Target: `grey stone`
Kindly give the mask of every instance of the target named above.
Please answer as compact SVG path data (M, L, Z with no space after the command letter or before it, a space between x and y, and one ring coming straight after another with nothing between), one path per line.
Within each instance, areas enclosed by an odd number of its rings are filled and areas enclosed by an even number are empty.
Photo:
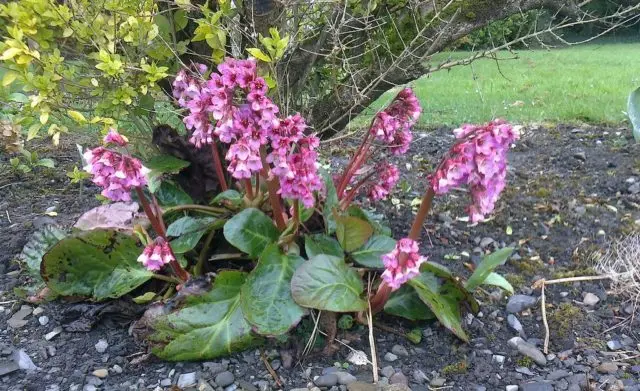
M601 364L595 369L600 373L606 374L615 373L618 369L618 367L616 363L612 362L605 362Z
M628 192L632 194L636 194L640 193L640 182L635 182L637 183L633 183L628 189Z
M386 366L381 369L381 374L385 377L389 378L395 373L395 369L391 366Z
M16 371L20 369L17 363L12 360L8 360L2 359L4 360L0 360L0 376L3 376Z
M327 367L322 369L321 374L321 375L325 375L331 373L335 373L339 371L339 370L337 367L333 366L331 367Z
M389 383L392 384L403 384L408 385L408 380L405 375L401 372L397 372L389 378Z
M489 237L484 237L480 242L480 246L481 248L485 248L494 243L494 239Z
M593 306L597 304L600 300L595 294L588 292L583 296L583 304L587 305L588 306Z
M238 389L238 387L234 384L232 384L226 387L224 387L224 391L234 391Z
M11 318L6 323L12 328L19 328L24 327L27 323L26 317L32 314L33 308L29 306L23 305L17 312L13 314Z
M343 385L347 385L353 382L357 381L356 377L353 375L347 372L343 371L338 371L334 373L337 376L338 380L338 384Z
M258 388L261 391L269 391L271 387L270 386L269 382L265 380L260 380L256 382L255 383L255 384Z
M505 360L505 356L501 355L493 355L492 357L492 361L496 363L501 365L503 364Z
M184 388L194 386L197 384L196 372L191 372L189 373L182 374L178 377L177 386L180 388Z
M347 386L347 390L350 391L377 391L377 387L375 385L368 383L358 381L350 384ZM303 390L298 390L301 391Z
M568 377L571 373L566 370L561 369L553 371L547 375L546 379L551 381L555 381Z
M207 381L203 379L199 379L198 381L197 390L200 391L215 391L215 390ZM257 391L257 388L253 388Z
M510 297L506 307L507 312L512 313L518 313L534 306L537 302L537 298L532 296L524 295L514 295Z
M542 366L546 365L547 361L545 355L538 349L533 345L528 343L519 337L515 337L507 341L509 345L516 348L520 353L534 360L537 364Z
M314 384L319 387L330 387L335 386L338 382L338 377L335 373L325 374L327 375L318 376L313 382Z
M430 381L430 386L433 387L441 387L445 385L446 383L446 379L438 377L436 377Z
M211 376L215 376L222 372L226 371L228 367L228 361L224 360L220 363L216 362L207 362L203 363L203 368L208 371Z
M623 347L622 343L620 341L616 340L612 340L607 342L607 347L611 350L613 351L622 349Z
M84 384L83 391L95 391L97 390L96 386L89 384L85 385Z
M216 375L215 380L216 385L217 385L221 387L225 387L231 385L235 380L235 378L233 374L229 371L224 371Z
M104 339L100 339L94 346L97 352L100 353L105 353L109 345L107 341Z
M46 316L40 316L38 319L39 323L43 326L46 326L48 324L49 320L50 319Z
M257 387L250 383L244 380L238 380L237 382L239 389L246 391L259 391Z
M529 376L533 376L535 375L529 368L525 367L517 367L515 370L516 372L524 374Z
M384 357L384 360L388 362L393 362L397 360L398 359L397 355L390 352L387 352Z
M409 357L409 353L405 347L401 345L397 345L397 344L393 346L391 352L397 356Z
M414 382L419 384L423 384L429 381L429 379L423 371L419 369L414 369L412 376Z
M282 366L286 369L288 369L292 367L293 361L293 357L290 350L281 350L280 353L280 357L282 361Z
M121 366L116 364L112 367L112 368L115 373L119 374L123 373L123 370Z
M521 323L515 315L511 314L510 313L507 317L507 322L510 327L517 332L522 338L526 339L526 336L523 327Z
M520 385L520 391L554 391L554 388L551 383L537 382L535 383L529 383Z
M574 155L572 156L578 160L583 161L583 162L587 160L586 153L583 151L578 151L573 154Z
M507 385L505 388L506 391L518 391L519 387L516 385Z

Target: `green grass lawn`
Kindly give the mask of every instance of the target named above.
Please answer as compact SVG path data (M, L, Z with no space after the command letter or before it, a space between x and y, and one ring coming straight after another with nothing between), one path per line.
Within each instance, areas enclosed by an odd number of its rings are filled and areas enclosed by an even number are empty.
M640 85L640 43L628 44L586 45L548 51L542 50L527 50L517 51L519 59L499 61L499 68L494 60L481 59L470 65L437 72L413 82L414 90L420 99L424 110L421 119L422 126L455 125L466 122L480 123L499 116L514 122L548 121L564 122L619 123L626 120L625 110L628 94ZM469 53L456 52L441 54L431 62L436 64L448 59L462 58ZM371 109L377 110L394 95L387 93L372 105ZM506 52L500 53L499 58L511 58L513 54Z

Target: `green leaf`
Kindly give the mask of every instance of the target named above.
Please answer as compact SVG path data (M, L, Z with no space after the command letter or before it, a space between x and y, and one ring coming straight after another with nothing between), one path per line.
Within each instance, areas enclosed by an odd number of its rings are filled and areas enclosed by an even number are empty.
M266 335L277 335L284 334L297 324L308 311L296 304L291 295L291 279L296 269L304 263L304 259L296 255L286 255L282 253L277 244L271 244L261 254L257 267L252 270L241 290L241 307L247 321L253 326L253 330L259 334Z
M339 242L344 250L348 252L354 251L364 245L373 233L373 229L369 223L356 217L348 216L337 216L336 221L337 225L336 230L336 234Z
M363 209L355 205L351 205L347 210L348 215L359 218L362 220L367 221L373 228L375 234L380 235L388 236L392 236L391 228L387 227L380 223L380 220L386 218L381 215L375 215L370 212Z
M169 207L180 205L189 204L193 204L192 198L180 187L176 184L170 181L162 181L159 187L156 191L155 194L158 201L162 206Z
M513 248L508 247L496 251L484 257L466 283L465 288L469 291L473 291L477 287L482 284L489 275L491 273L499 266L504 264L513 251Z
M235 190L230 189L218 194L211 202L211 204L221 204L224 202L230 202L233 206L238 207L244 203L242 194Z
M181 9L177 11L176 11L173 16L174 20L174 25L176 32L182 30L187 26L188 22L188 18L187 13L185 10Z
M430 261L425 261L420 267L420 272L428 272L442 278L453 279L453 273L447 267L437 263Z
M324 202L322 206L322 212L324 219L325 225L325 229L327 234L333 234L336 230L336 223L333 211L337 207L339 202L336 189L331 175L329 172L323 169L320 169L320 173L322 176L324 181L326 192L326 196Z
M154 24L158 25L158 30L162 37L166 40L167 40L171 37L171 33L172 29L171 24L168 18L165 16L161 14L156 14L154 17Z
M362 281L357 272L346 264L342 258L322 254L316 256L305 262L295 272L291 282L291 291L294 299L300 306L336 312L351 312L362 311L367 308L367 302L361 298L364 289Z
M86 123L87 121L84 115L81 113L77 111L72 110L68 110L67 113L72 119L81 124Z
M627 110L633 130L633 135L636 142L640 142L640 87L631 93L628 99L628 108Z
M55 168L55 163L52 159L48 158L42 158L44 159L40 159L37 161L37 165L40 166L50 168Z
M484 285L490 285L499 287L512 294L514 293L514 289L512 285L502 276L492 271L483 282Z
M16 92L15 93L11 93L8 97L8 100L11 101L18 103L28 103L29 101L29 99L25 94Z
M202 230L193 232L182 235L175 239L170 242L172 249L175 254L183 254L195 248L199 242L206 232L206 230Z
M217 219L213 217L206 217L196 218L189 216L185 216L180 218L172 223L167 228L167 236L177 237L182 235L199 231L207 229L210 225L214 223Z
M247 51L251 56L264 62L270 63L272 60L268 55L258 48L246 48Z
M89 297L97 301L120 297L136 288L151 278L152 273L144 268L137 260L143 249L134 237L114 230L97 229L90 231L84 231L64 238L55 245L44 255L41 267L41 274L48 287L58 294L65 296L78 296Z
M173 174L178 173L183 169L189 166L190 162L180 159L170 155L159 155L152 158L144 164L147 168L151 170L156 171L163 173L169 173Z
M407 284L405 284L392 293L384 307L384 311L389 314L405 318L412 321L434 319L435 316L428 306L423 303L414 288Z
M154 299L157 293L153 292L147 292L144 294L136 297L132 299L136 304L144 304L148 303Z
M410 280L408 284L414 288L420 298L431 310L443 326L451 331L462 340L468 341L468 337L462 327L462 320L459 306L456 300L440 293L440 286L436 276L430 273L423 272L418 276Z
M247 349L258 341L251 333L251 326L245 319L240 306L240 296L241 288L245 281L246 274L238 271L222 271L217 276L210 291L204 295L187 297L184 307L171 313L157 317L152 321L151 326L155 331L147 338L152 342L152 350L154 354L163 359L173 361L196 360L209 360Z
M352 258L359 264L371 268L385 268L381 258L383 255L389 253L395 248L396 242L393 238L381 235L373 235L363 247L351 253Z
M305 236L305 249L307 258L311 258L317 255L325 254L342 258L344 258L344 253L337 240L327 235L321 234L315 234Z
M280 233L274 224L272 220L261 211L254 208L249 208L244 210L226 222L224 226L224 235L227 241L235 247L244 252L253 258L257 258L268 245L277 241Z
M25 245L19 257L21 261L25 262L28 271L31 275L40 277L40 267L44 254L53 246L65 237L66 237L66 233L56 226L50 225L46 225L44 228L33 233L28 241Z

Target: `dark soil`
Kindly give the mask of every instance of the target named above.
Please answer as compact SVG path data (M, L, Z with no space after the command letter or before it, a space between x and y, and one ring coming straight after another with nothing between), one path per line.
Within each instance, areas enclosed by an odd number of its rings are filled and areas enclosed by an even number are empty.
M299 361L295 354L303 348L311 328L308 322L284 345L273 342L261 348L283 383L278 387L260 357L260 350L252 350L221 360L205 363L169 363L145 356L146 348L137 344L129 334L128 304L110 309L89 332L64 332L48 341L43 337L66 320L74 304L58 301L42 304L43 314L28 316L26 326L11 329L6 321L25 304L14 293L14 288L29 284L13 260L32 232L40 226L53 222L68 228L81 213L100 203L94 197L96 189L88 185L80 195L78 185L70 185L65 173L81 163L73 143L56 150L42 143L38 148L40 155L56 159L57 169L36 169L34 173L18 176L8 170L5 155L1 160L0 200L0 358L14 349L23 349L41 370L30 372L19 370L0 376L0 390L126 390L147 389L172 390L180 375L194 372L202 390L216 389L215 378L223 370L231 371L235 381L224 390L238 390L312 388L314 377L336 364L343 365L351 348L369 353L368 330L360 325L349 331L340 331L337 337L346 343L332 358L321 355L321 348ZM535 280L593 274L592 257L615 239L638 230L640 219L640 193L633 194L632 181L640 181L640 148L632 142L628 128L577 127L528 127L510 158L509 184L491 220L473 227L463 220L467 195L460 191L437 200L422 237L422 253L468 277L467 265L478 261L482 254L507 245L517 248L515 254L499 272L510 280L519 294L538 296L530 287ZM445 387L456 390L502 390L513 384L524 390L577 390L588 380L600 389L640 390L639 345L640 323L631 317L632 305L610 292L606 281L549 285L546 290L547 312L551 329L550 361L546 366L538 366L506 344L517 333L507 326L506 298L497 290L486 286L478 297L482 313L464 318L472 342L463 344L437 323L410 323L387 317L379 319L385 330L374 329L380 367L404 374L412 390L427 390L437 377L446 380ZM417 135L409 155L399 160L405 182L377 212L383 214L398 238L405 235L413 215L411 203L425 187L425 176L452 142L449 128ZM539 304L517 315L530 342L541 347L544 335ZM354 146L346 142L328 145L325 151L334 156L332 161L343 160ZM347 370L364 382L372 382L371 367L350 365ZM405 347L409 354L389 363L383 358L396 344ZM418 327L424 336L418 345L398 335ZM593 293L601 300L593 308L582 304L584 293ZM624 349L609 352L608 341L623 341ZM605 373L600 364L616 360L617 368ZM102 338L110 345L102 354L94 346ZM91 372L108 368L108 377L99 380ZM44 327L37 319L45 314L50 320ZM44 215L52 206L57 216ZM403 381L397 374L392 379Z

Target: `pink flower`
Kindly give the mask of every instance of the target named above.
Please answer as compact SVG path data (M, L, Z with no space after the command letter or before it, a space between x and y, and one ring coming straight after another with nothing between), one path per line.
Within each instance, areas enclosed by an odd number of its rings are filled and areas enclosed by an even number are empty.
M119 134L116 130L112 128L113 129L109 129L108 134L104 137L103 141L105 145L110 144L114 144L120 146L126 146L128 142L128 139L124 136Z
M141 254L137 259L138 262L142 263L144 267L151 271L158 271L165 265L175 260L175 258L168 242L166 242L163 238L159 237L146 246Z
M377 201L386 198L398 181L400 177L398 168L394 165L389 163L381 163L375 169L378 174L377 182L372 185L369 190L369 198L373 201Z
M301 138L297 146L297 152L289 154L286 158L286 163L288 167L273 172L279 176L280 184L280 193L282 197L289 199L296 199L301 201L306 208L310 208L314 206L315 202L314 192L324 192L324 183L318 173L317 153L315 151L319 144L319 139L315 136ZM278 160L279 165L283 165Z
M445 194L451 189L465 184L469 186L472 202L468 209L471 221L475 222L483 220L487 214L492 212L499 197L505 186L507 161L507 152L512 142L519 138L519 132L503 120L496 120L483 126L471 125L464 125L460 128L453 131L455 136L460 140L451 149L434 174L429 177L432 188L436 194Z
M245 139L241 139L230 146L229 150L227 153L226 158L230 163L227 169L235 179L247 179L251 178L252 174L258 172L263 168L259 151L252 148L250 144Z
M148 174L149 170L143 166L138 159L101 147L98 147L92 150L88 150L84 155L87 164L84 168L87 172L91 173L93 177L92 179L95 184L103 188L101 195L114 201L131 201L130 192L132 188L146 185L147 181L145 176Z
M394 250L391 252L382 256L382 260L386 270L381 275L382 278L394 291L400 288L402 284L420 274L420 265L428 259L419 255L419 243L409 238L403 238L398 241Z
M393 154L400 155L406 153L412 140L411 127L415 124L421 113L421 108L418 100L413 92L410 88L406 88L400 91L392 103L383 111L378 113L370 130L377 139L384 142L389 145Z

